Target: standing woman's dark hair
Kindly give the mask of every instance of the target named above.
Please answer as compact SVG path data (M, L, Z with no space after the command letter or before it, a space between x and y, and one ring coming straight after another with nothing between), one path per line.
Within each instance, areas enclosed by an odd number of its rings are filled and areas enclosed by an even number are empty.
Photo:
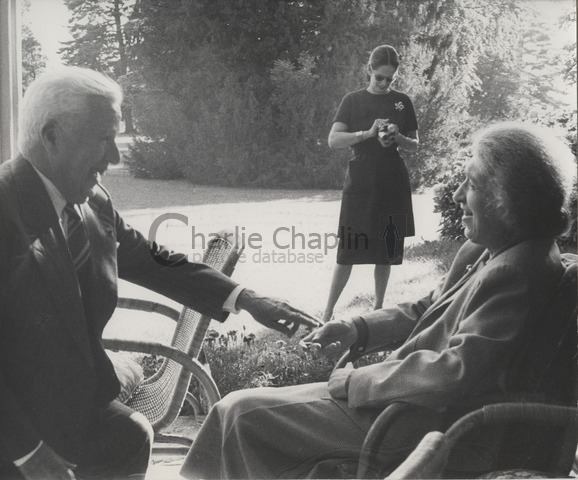
M334 306L347 282L354 264L374 264L375 295L374 309L381 309L389 278L391 265L401 265L403 257L404 238L415 235L409 175L404 161L398 150L416 151L419 143L417 119L411 99L406 94L390 88L396 77L400 61L397 51L391 45L380 45L372 51L366 66L368 85L362 89L348 93L342 100L334 119L328 140L330 148L352 147L353 157L349 163L343 193L338 229L339 247L330 290L322 321L332 319ZM383 234L390 216L400 237L396 242L394 251L386 246Z
M372 69L376 69L382 66L387 65L394 67L396 70L399 66L400 62L398 53L392 46L386 45L382 45L375 48L371 53L369 58L368 67Z

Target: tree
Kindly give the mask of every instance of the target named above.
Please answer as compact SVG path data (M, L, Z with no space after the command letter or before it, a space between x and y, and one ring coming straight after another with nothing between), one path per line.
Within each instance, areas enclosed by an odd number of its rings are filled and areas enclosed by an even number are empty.
M71 13L71 17L69 21L69 29L73 39L63 43L64 45L59 51L63 58L68 64L81 66L104 72L115 79L120 79L129 72L130 48L137 40L130 30L124 30L135 8L135 0L64 0ZM122 107L122 111L126 133L134 132L131 106L126 100Z
M28 86L46 67L46 56L42 53L42 49L40 44L32 32L28 24L27 17L30 7L30 0L24 0L22 11L22 86L24 91Z
M509 116L517 109L515 81L508 79L517 66L515 54L521 46L520 24L524 19L521 0L480 1L475 0L311 0L306 2L282 0L194 0L183 2L140 0L132 22L140 40L133 50L140 88L135 90L139 105L145 105L147 96L166 95L173 115L157 113L158 122L137 113L145 135L175 157L157 160L182 166L183 175L197 182L275 186L340 187L343 177L343 164L350 152L329 150L325 143L335 109L345 92L366 86L365 62L374 46L386 43L394 45L403 56L396 87L412 96L417 109L422 147L412 158L412 176L416 185L429 182L451 165L456 151L466 143L472 130L491 117ZM174 128L159 120L174 117L177 110L184 124ZM500 92L488 102L486 91Z

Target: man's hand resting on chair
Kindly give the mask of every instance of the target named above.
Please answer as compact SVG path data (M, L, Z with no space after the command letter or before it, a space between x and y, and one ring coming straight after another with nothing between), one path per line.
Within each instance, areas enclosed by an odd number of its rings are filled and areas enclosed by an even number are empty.
M20 466L18 468L20 472L26 480L73 480L76 478L71 469L76 466L66 461L51 448L44 443L42 443L36 452Z
M255 320L265 326L291 336L297 331L300 325L302 325L312 328L320 327L321 323L310 315L293 307L283 300L268 297L260 295L249 289L244 289L239 295L236 304L237 308L245 310L252 315Z

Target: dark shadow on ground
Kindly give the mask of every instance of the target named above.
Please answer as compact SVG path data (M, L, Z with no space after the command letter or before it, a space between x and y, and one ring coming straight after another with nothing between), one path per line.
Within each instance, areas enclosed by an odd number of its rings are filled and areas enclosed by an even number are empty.
M280 201L287 200L309 202L318 202L339 201L341 197L341 190L284 190L214 187L210 186L195 185L186 180L159 180L137 179L132 177L127 170L121 167L112 167L103 178L103 184L111 194L116 208L120 210L127 210L202 205L209 204Z

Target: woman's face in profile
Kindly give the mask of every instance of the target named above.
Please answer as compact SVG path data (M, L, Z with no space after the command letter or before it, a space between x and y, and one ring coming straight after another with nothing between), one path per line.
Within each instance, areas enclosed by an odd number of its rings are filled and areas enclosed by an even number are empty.
M473 242L483 246L494 252L501 248L505 245L505 239L509 237L508 232L509 228L496 213L495 209L490 206L494 203L488 188L488 183L482 161L477 155L466 164L466 177L453 196L454 201L459 204L463 211L462 220L465 236Z
M368 72L370 75L370 84L368 89L370 93L379 94L385 94L389 92L390 85L394 81L397 69L395 67L388 65L384 65L373 69L368 66Z

